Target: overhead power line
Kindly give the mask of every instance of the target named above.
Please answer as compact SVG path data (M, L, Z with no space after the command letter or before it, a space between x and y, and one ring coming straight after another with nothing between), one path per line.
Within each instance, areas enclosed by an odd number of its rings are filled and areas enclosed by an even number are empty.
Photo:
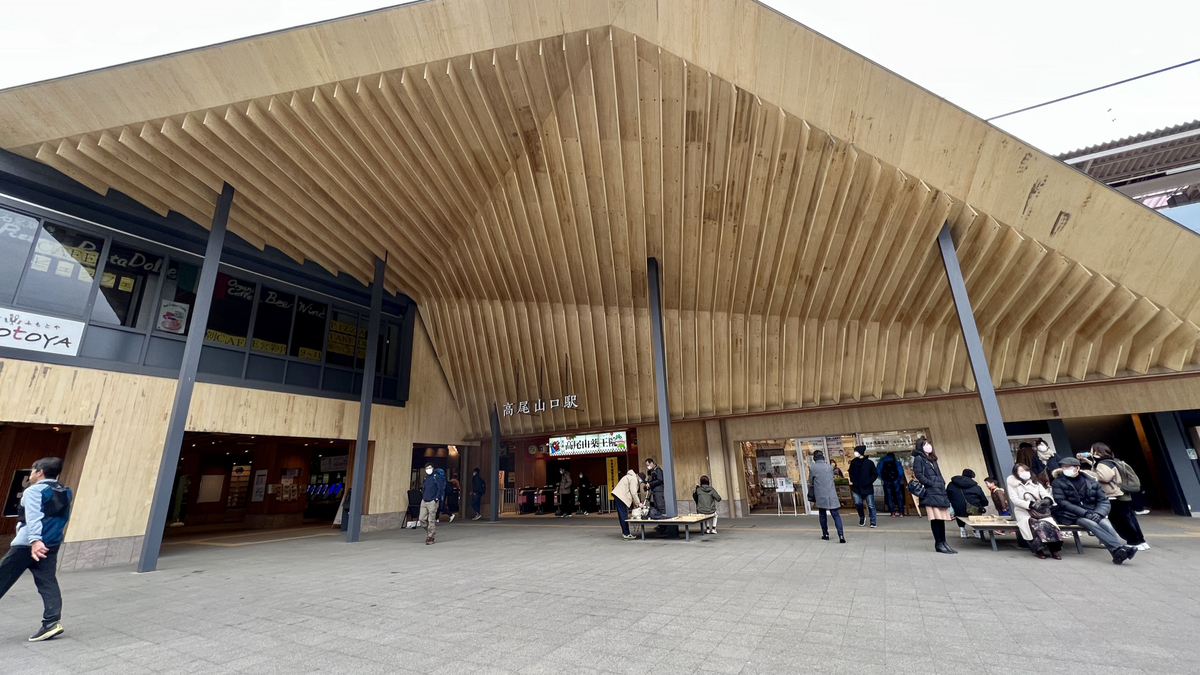
M992 121L1002 118L1053 104L1099 91L1144 78L1197 63L1200 63L1200 58L1195 59L1129 78L1056 99L988 118L984 121Z

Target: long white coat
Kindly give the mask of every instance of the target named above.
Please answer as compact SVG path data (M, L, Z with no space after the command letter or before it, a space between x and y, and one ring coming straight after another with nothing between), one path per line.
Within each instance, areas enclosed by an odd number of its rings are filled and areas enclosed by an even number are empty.
M1053 499L1050 490L1040 483L1033 479L1029 481L1021 481L1015 476L1009 476L1007 480L1007 490L1012 512L1022 536L1028 541L1033 539L1029 525L1030 517L1028 508L1031 501L1045 497Z

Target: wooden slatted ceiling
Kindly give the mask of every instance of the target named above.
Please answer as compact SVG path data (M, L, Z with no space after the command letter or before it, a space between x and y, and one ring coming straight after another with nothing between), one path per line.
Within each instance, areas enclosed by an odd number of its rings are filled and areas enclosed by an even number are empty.
M748 91L621 29L601 27L45 143L32 154L100 192L116 188L161 213L173 210L205 223L224 180L238 189L229 227L241 237L367 280L375 254L390 253L386 287L417 299L458 402L476 434L485 435L490 404L578 396L583 408L501 419L505 434L636 424L655 419L645 260L656 256L662 266L671 415L678 419L917 396L975 388L934 239L943 223L950 222L997 387L1194 368L1200 328L1119 283L1064 257L996 219Z

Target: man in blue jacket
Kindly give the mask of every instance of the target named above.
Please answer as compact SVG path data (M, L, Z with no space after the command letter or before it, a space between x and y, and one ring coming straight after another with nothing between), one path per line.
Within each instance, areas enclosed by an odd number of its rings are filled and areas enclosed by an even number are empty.
M434 543L439 507L439 503L442 498L444 488L431 463L426 463L425 468L425 477L422 485L421 500L421 505L419 513L418 525L424 527L427 532L426 544L430 545Z
M28 487L23 492L18 512L18 529L7 553L0 561L0 598L6 593L26 569L30 571L44 604L42 627L28 639L32 642L51 639L63 633L63 628L60 622L62 601L56 574L57 555L70 514L72 494L70 489L59 484L57 480L62 468L62 459L48 456L33 463Z

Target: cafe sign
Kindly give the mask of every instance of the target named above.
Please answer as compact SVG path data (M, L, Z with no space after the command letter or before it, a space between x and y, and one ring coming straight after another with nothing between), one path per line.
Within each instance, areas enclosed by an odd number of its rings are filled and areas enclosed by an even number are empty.
M561 456L625 453L628 449L626 431L615 431L603 433L558 437L551 438L549 442L549 453L552 457Z
M77 355L85 323L41 315L21 310L0 308L0 347L71 356Z

